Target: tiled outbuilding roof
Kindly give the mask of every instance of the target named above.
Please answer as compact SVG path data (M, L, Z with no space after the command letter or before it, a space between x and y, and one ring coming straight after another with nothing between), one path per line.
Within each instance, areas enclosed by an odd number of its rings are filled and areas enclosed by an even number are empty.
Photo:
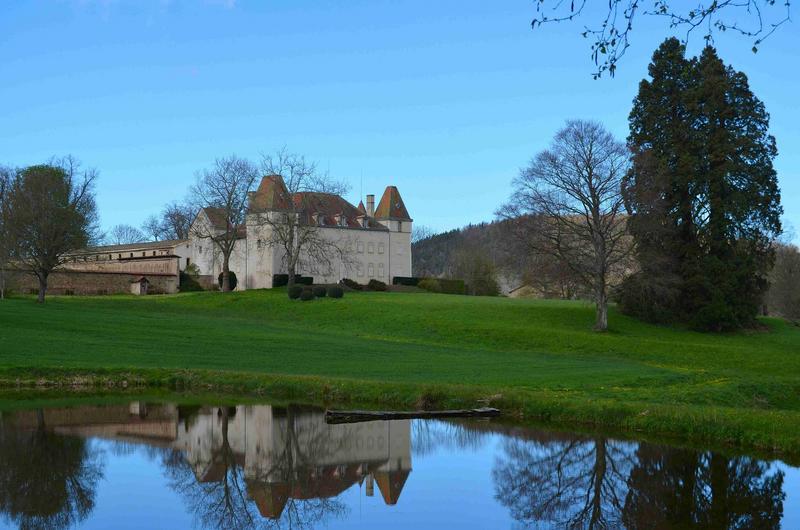
M91 247L74 252L73 254L94 253L100 253L126 251L147 250L172 250L177 246L186 242L188 240L165 240L163 241L151 241L117 245L107 245Z

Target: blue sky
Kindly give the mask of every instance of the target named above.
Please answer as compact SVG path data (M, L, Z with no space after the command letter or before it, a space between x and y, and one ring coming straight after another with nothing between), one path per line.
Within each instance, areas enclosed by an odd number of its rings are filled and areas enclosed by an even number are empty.
M137 225L167 202L184 196L197 170L209 165L215 157L233 153L254 158L284 146L317 161L329 174L352 184L350 199L357 203L359 192L380 194L387 184L397 184L416 222L441 230L492 219L494 210L510 193L510 181L531 156L547 146L554 132L569 118L598 119L622 139L627 135L627 113L653 50L670 32L663 20L640 19L633 34L633 46L620 64L617 77L593 81L588 42L580 37L582 22L529 29L535 3L531 0L487 1L314 1L44 0L4 3L0 17L0 163L21 166L69 153L99 170L98 199L103 226L125 223ZM724 34L716 43L723 58L748 74L753 91L766 103L780 152L777 162L787 222L800 230L800 68L800 42L797 24L784 26L753 55L748 40ZM691 37L690 51L697 52L703 43L700 33Z

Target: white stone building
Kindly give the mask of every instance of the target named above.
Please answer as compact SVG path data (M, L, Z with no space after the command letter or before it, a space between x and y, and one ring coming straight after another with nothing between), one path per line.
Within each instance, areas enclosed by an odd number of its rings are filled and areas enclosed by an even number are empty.
M237 289L272 288L274 275L287 274L284 251L277 246L269 244L271 225L262 221L260 216L269 215L274 219L288 211L288 200L293 202L292 211L300 211L308 225L320 236L342 251L342 256L329 254L330 262L321 263L307 255L302 255L296 271L300 275L313 277L315 283L336 283L345 277L366 285L372 278L390 284L395 276L411 276L411 240L412 220L396 187L388 185L376 208L374 195L367 195L367 206L362 203L355 207L339 195L306 192L290 194L280 176L272 175L263 178L258 189L250 194L246 225L240 230L229 264L229 269L236 274L238 281ZM189 240L176 244L174 253L180 257L180 268L184 271L189 264L196 265L201 275L216 279L222 270L222 255L211 239L191 235ZM215 232L224 234L227 224L223 210L203 208L195 219L192 234Z

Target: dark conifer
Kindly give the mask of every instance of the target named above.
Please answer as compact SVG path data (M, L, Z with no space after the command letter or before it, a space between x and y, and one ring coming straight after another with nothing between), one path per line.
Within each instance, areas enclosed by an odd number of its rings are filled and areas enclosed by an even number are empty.
M780 194L772 162L777 153L774 138L768 133L769 117L762 102L752 94L745 75L724 64L712 47L707 47L697 59L686 60L683 47L676 39L667 39L655 53L649 69L650 80L643 80L631 114L629 142L636 161L624 185L632 233L637 243L641 270L624 285L621 297L623 310L654 320L686 320L699 329L722 330L752 325L766 287L766 277L772 258L771 242L780 231Z

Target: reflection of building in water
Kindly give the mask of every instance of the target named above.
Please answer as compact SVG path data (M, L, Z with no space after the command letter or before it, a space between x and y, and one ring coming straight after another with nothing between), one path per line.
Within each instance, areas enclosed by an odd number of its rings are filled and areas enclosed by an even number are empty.
M234 408L204 407L185 417L177 407L169 405L147 406L141 402L122 407L89 407L23 412L14 414L14 424L19 428L46 428L61 434L139 442L181 450L199 482L218 482L236 465L242 469L248 493L264 517L279 518L287 501L335 497L357 483L367 482L366 494L371 495L375 483L387 505L396 505L411 468L411 421L375 422L351 424L326 425L323 412L293 407L279 408L268 406L238 406Z

